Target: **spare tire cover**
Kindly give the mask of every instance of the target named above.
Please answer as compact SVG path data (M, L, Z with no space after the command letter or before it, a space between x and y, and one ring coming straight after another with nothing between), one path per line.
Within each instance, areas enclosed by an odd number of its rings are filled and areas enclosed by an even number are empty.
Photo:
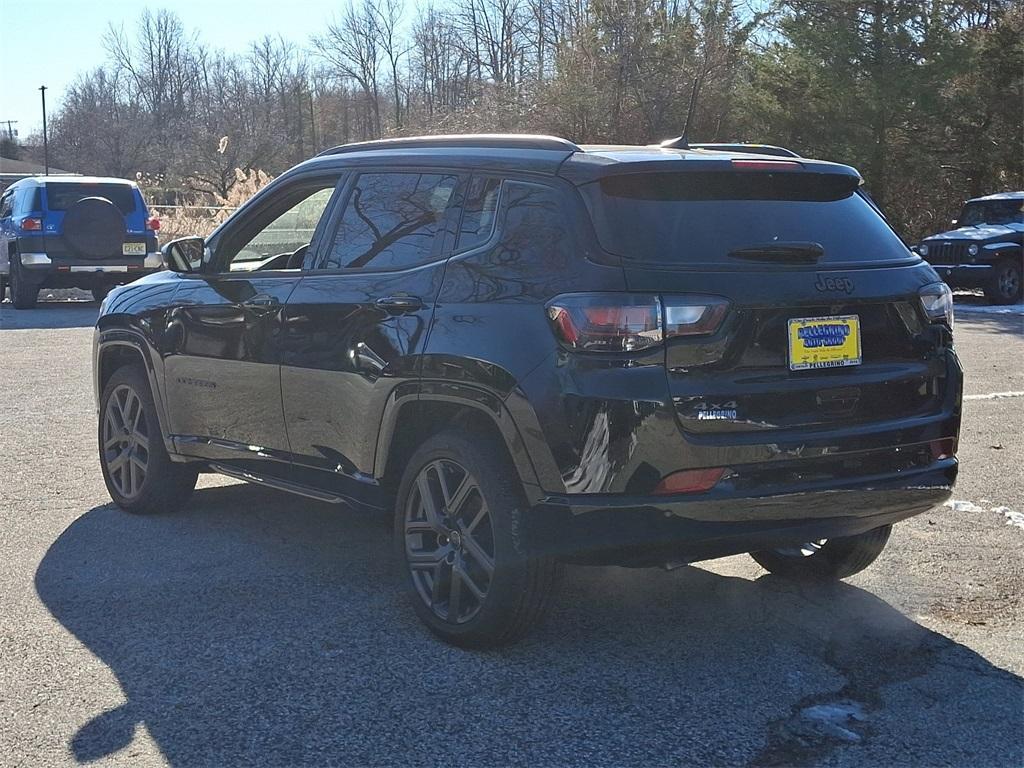
M102 197L85 197L73 204L65 213L63 223L63 236L68 247L78 255L89 258L121 257L126 231L124 215L110 200Z

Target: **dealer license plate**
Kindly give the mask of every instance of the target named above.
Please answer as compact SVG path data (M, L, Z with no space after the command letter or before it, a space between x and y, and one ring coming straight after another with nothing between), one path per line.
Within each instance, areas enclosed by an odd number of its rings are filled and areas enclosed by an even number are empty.
M845 315L811 318L795 318L788 321L789 366L791 370L815 369L859 365L862 361L860 326L858 315Z

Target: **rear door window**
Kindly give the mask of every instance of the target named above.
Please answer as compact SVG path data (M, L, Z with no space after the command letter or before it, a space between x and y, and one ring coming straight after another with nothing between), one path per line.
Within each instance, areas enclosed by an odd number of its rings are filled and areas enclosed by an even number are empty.
M824 252L818 263L851 263L906 259L912 257L893 230L855 190L848 177L825 174L715 172L629 174L611 176L581 187L603 249L632 261L676 266L752 264L729 255L738 251L789 243L819 244Z
M363 173L355 180L328 256L326 268L385 270L403 269L425 263L437 257L443 239L435 236L443 229L444 218L458 183L458 177L452 174L432 173Z
M49 182L45 185L48 211L65 211L81 199L88 197L100 197L108 199L125 215L132 213L136 210L136 204L134 190L130 185L126 184L62 182Z

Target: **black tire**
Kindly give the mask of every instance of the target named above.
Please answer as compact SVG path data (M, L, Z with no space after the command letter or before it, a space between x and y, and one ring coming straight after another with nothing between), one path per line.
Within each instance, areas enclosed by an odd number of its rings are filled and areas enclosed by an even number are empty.
M520 549L519 533L526 502L519 481L504 450L489 437L471 432L448 430L429 438L407 462L398 490L395 515L395 545L402 580L417 615L435 635L456 646L479 648L506 645L519 640L543 619L562 567L551 558L529 558ZM424 484L446 501L434 517L437 525L431 525L427 504L422 503ZM472 489L465 492L461 472ZM489 560L491 571L488 575L485 560ZM410 559L421 561L415 569Z
M111 291L113 286L101 286L92 288L90 292L97 303L101 303Z
M820 543L801 545L806 555L800 552L801 547L751 552L751 557L770 573L795 580L831 581L847 578L867 568L883 551L891 532L891 525L886 525L854 536L824 540Z
M985 289L985 295L992 304L1002 305L1019 303L1022 298L1022 291L1024 287L1020 260L1006 259L997 264L990 283Z
M5 300L7 287L7 278L1 275L0 276L0 304Z
M180 509L192 493L197 482L198 470L194 465L171 462L165 447L147 377L141 365L128 365L115 371L102 393L98 431L98 445L102 474L112 500L125 511L135 514L169 513ZM114 435L120 435L117 444L113 444Z
M10 261L10 291L12 304L17 309L31 309L35 307L37 302L39 289L37 285L28 279L21 264L19 256L15 255Z

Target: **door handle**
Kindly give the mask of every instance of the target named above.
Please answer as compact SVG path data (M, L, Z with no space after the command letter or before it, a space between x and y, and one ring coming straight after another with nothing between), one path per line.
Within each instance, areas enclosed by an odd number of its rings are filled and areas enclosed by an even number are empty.
M385 310L392 314L400 314L414 312L423 308L424 306L422 299L416 296L400 295L379 298L375 302L375 306Z
M241 302L244 307L270 308L279 307L281 303L276 297L268 294L259 294Z

